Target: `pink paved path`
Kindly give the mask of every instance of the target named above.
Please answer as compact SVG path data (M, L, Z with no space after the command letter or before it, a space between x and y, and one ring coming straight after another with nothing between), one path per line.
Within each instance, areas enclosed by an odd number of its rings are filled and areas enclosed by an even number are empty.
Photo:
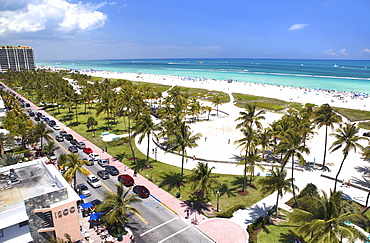
M232 243L247 242L248 238L245 230L241 226L226 219L217 218L209 219L203 215L197 213L196 217L199 224L198 228L216 241L216 242L223 243L234 242ZM161 204L162 204L175 214L191 223L191 219L196 218L193 212L187 220L185 217L186 215L185 210L189 210L191 213L191 208L187 206L184 202L178 199L162 189L144 177L139 174L134 178L136 184L143 184L148 188L153 196L159 200ZM111 165L115 166L121 173L125 173L133 176L133 170L106 152L103 152L102 149L95 145L85 138L80 135L40 108L16 92L5 85L3 85L30 104L32 109L36 111L39 111L47 117L56 121L57 125L59 125L61 129L73 135L76 140L85 142L86 146L91 148L94 152L99 154L103 158L109 159ZM145 170L141 173L145 174Z

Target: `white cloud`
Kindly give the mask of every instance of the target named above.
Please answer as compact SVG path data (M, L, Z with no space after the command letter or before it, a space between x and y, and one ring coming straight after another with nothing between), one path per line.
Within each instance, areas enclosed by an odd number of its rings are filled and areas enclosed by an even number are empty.
M10 7L1 11L0 12L0 35L2 34L34 32L45 30L54 31L59 31L65 33L76 33L74 32L89 30L103 26L107 18L107 15L97 10L98 9L106 4L105 2L95 5L89 3L85 4L79 2L76 4L70 3L66 0L31 0L29 1L24 1L21 7L19 3L18 3L17 7Z
M368 48L366 48L360 51L363 53L367 53L370 54L370 49Z
M350 54L348 53L347 53L345 48L344 48L340 50L339 49L339 53L343 55L347 55L346 56Z
M310 24L294 24L288 29L291 30L296 30L301 29L309 25Z
M338 56L338 54L332 51L334 50L331 49L323 51L323 54L330 56Z

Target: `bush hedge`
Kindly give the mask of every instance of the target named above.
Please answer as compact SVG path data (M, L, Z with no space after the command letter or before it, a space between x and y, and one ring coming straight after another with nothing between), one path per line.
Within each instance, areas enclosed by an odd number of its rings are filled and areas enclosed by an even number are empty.
M232 217L234 212L240 209L244 209L247 207L243 204L237 204L229 208L225 211L221 212L217 214L217 217L226 218L230 218Z

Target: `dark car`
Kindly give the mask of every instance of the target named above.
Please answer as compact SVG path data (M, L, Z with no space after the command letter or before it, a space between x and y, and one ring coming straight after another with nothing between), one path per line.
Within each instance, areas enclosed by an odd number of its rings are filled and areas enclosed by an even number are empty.
M73 153L77 153L78 152L78 148L75 146L70 146L69 148L68 146L68 151L69 151Z
M82 159L85 163L87 165L94 165L94 159L93 159L89 157L86 157Z
M84 183L79 183L81 184L77 184L76 187L76 191L79 195L84 194L86 196L90 196L91 194L90 190L88 188Z
M30 112L29 114L31 117L35 116L35 113L34 112Z
M107 171L103 170L99 170L97 173L97 175L103 179L109 179L109 173Z
M48 124L52 127L56 125L56 122L54 120L50 120Z
M36 121L40 121L41 120L40 117L37 116L33 119Z
M82 149L86 148L86 144L83 142L79 142L75 145L80 149Z
M139 196L141 198L148 198L150 196L150 192L149 191L145 186L141 185L137 185L133 187L133 192Z
M60 131L59 134L64 137L68 134L67 133L66 131Z
M105 169L110 175L115 176L119 174L119 173L118 169L114 166L106 166Z
M29 103L25 103L25 107L30 107L30 104Z
M96 199L92 201L91 202L93 206L97 206L97 205L101 204L101 201L98 199Z
M69 141L72 145L76 145L77 148L77 143L78 143L76 139L73 139Z
M43 120L47 123L51 120L47 117L44 117Z
M37 112L36 115L37 117L41 117L42 115L42 113L41 112Z
M59 142L63 142L64 140L63 136L59 135L58 135L54 138Z
M118 181L122 182L123 185L127 187L135 185L134 184L134 180L131 176L126 174L123 174L118 176Z
M67 134L64 136L67 141L71 141L73 139L73 135L69 134Z

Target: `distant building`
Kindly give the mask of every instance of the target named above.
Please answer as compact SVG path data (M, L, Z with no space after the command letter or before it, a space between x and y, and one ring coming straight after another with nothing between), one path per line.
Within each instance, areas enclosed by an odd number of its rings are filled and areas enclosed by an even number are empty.
M3 45L5 46L0 46L0 71L4 71L8 70L19 71L23 69L28 70L34 71L35 69L34 57L34 53L32 48L27 46L9 46Z
M4 167L0 167L0 242L12 243L43 242L49 242L51 238L64 238L65 233L69 234L73 240L80 240L81 238L77 202L81 199L77 194L64 179L58 171L52 164L46 165L43 159L32 161Z

